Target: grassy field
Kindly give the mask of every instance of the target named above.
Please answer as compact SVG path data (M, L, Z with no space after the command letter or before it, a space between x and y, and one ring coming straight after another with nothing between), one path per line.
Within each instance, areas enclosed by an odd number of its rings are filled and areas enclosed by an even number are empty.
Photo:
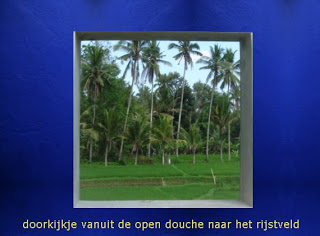
M204 155L197 155L197 164L192 164L192 155L180 155L179 158L172 157L172 164L160 165L160 157L152 157L152 164L139 164L134 167L132 158L127 158L126 165L121 165L111 162L108 167L104 167L104 163L81 163L80 172L80 200L181 200L204 199L239 199L240 167L240 158L233 156L231 161L228 161L226 156L224 162L220 162L220 156L211 156L209 163L206 164ZM213 183L211 172L211 167L216 177L216 184ZM141 157L141 162L144 162L143 157Z

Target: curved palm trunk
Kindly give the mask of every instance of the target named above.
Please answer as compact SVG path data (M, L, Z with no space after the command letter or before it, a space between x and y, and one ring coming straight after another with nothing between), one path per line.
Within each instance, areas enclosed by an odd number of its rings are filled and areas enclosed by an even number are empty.
M132 80L130 93L129 97L127 110L126 113L125 121L123 130L123 134L125 133L127 124L128 117L130 109L132 98L133 86L135 79L134 81L134 77ZM118 160L119 162L122 158L123 146L124 142L124 138L122 137L121 139L121 143L119 152L119 156Z
M175 97L173 94L173 101L172 116L173 118L171 122L172 124L172 128L174 124L174 116L175 102ZM172 138L174 138L174 132L172 132Z
M92 151L93 146L93 142L91 137L90 139L90 143L89 156L89 162L92 162L92 153L93 149Z
M152 129L153 115L153 79L152 81L151 96L151 105L150 120L150 133ZM148 148L148 157L150 157L151 153L151 145L149 141Z
M209 142L210 126L211 116L212 110L212 106L213 98L215 87L212 90L210 103L209 112L208 118L207 131L206 149L206 162L209 162Z
M135 161L135 165L137 165L138 155L138 149L136 150Z
M196 160L195 154L196 150L194 148L193 151L193 164L195 164Z
M165 159L165 152L163 147L162 152L162 165L164 165Z
M223 156L223 149L222 134L222 127L220 127L220 159L222 163L224 161Z
M94 95L94 99L93 114L92 125L94 126L95 123L96 111L95 105L97 97L97 87L95 87ZM93 146L93 141L91 137L90 139L90 147L89 158L89 162L92 162Z
M228 159L230 162L231 158L231 148L230 133L230 124L228 124Z
M240 108L240 102L238 98L237 97L235 102L236 104L236 110L238 111Z
M230 133L230 122L228 125L228 159L230 162L231 158L231 148ZM230 87L228 82L228 102L229 102L228 106L230 109L230 99L229 92L230 94L229 87Z
M109 149L109 145L108 141L106 141L106 145L105 158L105 166L108 166L108 157Z
M185 76L186 68L185 66L184 70L182 86L181 98L179 114L178 126L177 133L177 140L178 140L180 136L181 120L181 116L183 104L184 91L185 83ZM179 157L179 149L177 144L176 147L176 156Z

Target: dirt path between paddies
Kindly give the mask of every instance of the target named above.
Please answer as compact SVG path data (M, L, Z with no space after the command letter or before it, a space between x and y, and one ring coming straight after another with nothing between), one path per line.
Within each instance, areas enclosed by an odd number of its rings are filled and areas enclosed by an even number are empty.
M134 179L119 179L101 180L97 180L81 181L80 184L80 188L97 187L104 187L125 186L162 186L163 182L162 183L162 178L138 178ZM208 177L189 177L191 178L185 177L167 177L169 178L164 178L165 183L168 185L178 185L190 183L208 183L212 180Z
M129 179L125 178L121 179L116 179L94 180L88 180L84 181L84 180L80 182L80 188L100 187L104 187L127 186L161 186L163 185L162 178L155 177L157 178L135 178ZM168 185L180 185L184 184L203 183L209 183L213 182L211 177L206 177L200 176L198 177L167 177L163 178L167 186ZM232 181L233 178L240 178L237 176L227 176L229 177L224 177L226 181L226 179L228 179Z

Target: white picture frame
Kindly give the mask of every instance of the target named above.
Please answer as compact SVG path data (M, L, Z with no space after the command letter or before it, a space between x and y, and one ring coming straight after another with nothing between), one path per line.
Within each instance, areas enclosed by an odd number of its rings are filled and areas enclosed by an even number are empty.
M253 206L253 50L252 33L245 33L241 32L237 33L221 32L74 32L73 35L74 42L73 43L73 102L74 106L73 111L74 116L73 127L73 143L74 147L73 160L73 207L76 208L252 208ZM178 40L201 41L236 41L240 43L240 70L241 76L240 89L241 108L240 135L240 200L166 200L156 201L152 200L130 201L86 201L80 200L80 70L81 40L150 40L152 39L157 40Z

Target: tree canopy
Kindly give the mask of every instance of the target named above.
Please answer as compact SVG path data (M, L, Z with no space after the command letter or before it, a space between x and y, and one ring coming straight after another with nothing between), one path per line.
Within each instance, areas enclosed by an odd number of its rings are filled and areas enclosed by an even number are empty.
M124 163L131 157L137 165L141 157L145 156L149 158L161 158L161 162L165 165L165 159L176 152L191 153L193 157L192 162L195 163L197 153L220 153L223 162L222 153L239 149L240 119L240 62L234 59L235 51L216 45L210 46L210 56L201 55L199 44L188 41L170 42L168 50L175 50L174 59L179 63L184 62L183 75L176 72L164 73L159 65L172 66L159 45L159 41L135 40L124 40L112 46L93 43L82 47L81 58L81 82L80 151L81 161L104 161L106 166L111 162L119 162ZM194 62L201 64L201 70L205 70L209 74L203 79L206 83L199 81L190 86L185 71L192 68ZM130 71L131 83L126 83L125 76ZM122 72L116 63L125 63L125 68ZM199 60L193 62L192 55L198 56ZM121 56L114 56L117 51L121 52ZM229 146L223 145L228 142Z

